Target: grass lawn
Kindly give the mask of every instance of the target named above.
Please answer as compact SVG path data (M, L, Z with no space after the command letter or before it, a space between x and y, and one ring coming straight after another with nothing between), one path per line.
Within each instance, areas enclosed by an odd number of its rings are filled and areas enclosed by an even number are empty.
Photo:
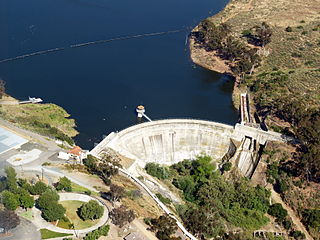
M40 229L41 235L43 240L44 239L56 238L59 237L70 236L73 234L60 233L51 231L47 229Z
M61 221L60 219L57 225L58 227L66 229L70 229L70 225L71 223L69 219L66 220L68 221L64 221L62 218Z
M75 229L84 229L90 227L94 225L99 221L97 220L93 220L95 221L88 220L84 221L78 216L77 211L77 209L85 202L80 201L72 200L70 201L63 201L58 203L62 204L65 207L66 211L66 215L74 225ZM64 223L60 223L64 226L67 226L68 229L68 224Z
M99 196L99 193L94 192L88 189L77 184L73 182L71 183L72 191L73 192L77 192L82 193L90 191L91 193L91 195L95 196Z

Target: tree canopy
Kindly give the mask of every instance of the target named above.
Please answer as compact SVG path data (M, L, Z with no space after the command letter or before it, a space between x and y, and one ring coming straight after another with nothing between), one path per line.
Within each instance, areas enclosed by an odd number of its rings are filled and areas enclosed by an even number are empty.
M78 213L80 217L84 220L90 219L91 220L98 219L102 217L104 211L103 206L101 206L98 202L94 200L90 200L89 202L85 203L79 208Z
M134 210L127 210L127 208L123 205L119 206L121 207L115 208L110 212L110 217L113 223L121 228L122 227L126 224L131 222L135 219L135 215L133 211Z
M172 181L173 185L182 190L184 196L187 201L186 206L180 206L179 214L189 230L194 234L200 238L210 238L219 236L226 231L226 224L230 224L236 227L240 227L244 229L251 230L257 229L264 225L268 222L268 218L263 215L268 211L270 192L260 186L252 187L246 179L240 177L228 180L225 180L211 162L211 158L207 156L199 156L194 161L186 160L178 163L171 166L173 178Z
M67 177L64 177L60 178L58 183L56 185L56 189L59 191L63 190L69 192L71 192L72 191L71 182Z

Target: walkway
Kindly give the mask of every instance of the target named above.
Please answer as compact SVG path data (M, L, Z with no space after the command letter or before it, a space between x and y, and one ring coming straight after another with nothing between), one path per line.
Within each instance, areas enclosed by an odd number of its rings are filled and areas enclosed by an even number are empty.
M272 187L269 186L268 188L271 192L271 199L276 203L280 203L284 209L286 209L294 225L296 226L297 230L298 230L304 233L306 237L306 240L313 240L313 239L308 232L304 226L294 212L289 206L284 203L280 195L274 191Z
M192 235L183 225L171 212L158 198L155 194L154 195L145 184L137 178L130 173L124 169L117 167L116 168L122 173L126 176L133 180L141 186L151 197L159 206L163 211L176 221L176 223L183 233L192 240L197 240L197 238ZM92 155L100 159L101 158L97 155L95 155L91 152Z
M43 170L44 174L51 174L55 176L62 177L66 177L71 181L77 184L90 190L90 191L98 193L100 191L98 191L94 188L89 185L83 183L74 178L69 176L64 173L62 173L58 171L53 170L42 166L34 166L30 167L23 167L23 169L24 171L39 172L41 173Z
M79 236L79 234L84 234L92 231L96 229L105 224L108 220L108 211L107 207L103 204L103 202L93 197L87 195L74 193L61 193L59 194L60 198L60 201L73 200L87 202L90 200L98 200L99 204L103 206L104 208L104 214L99 220L97 224L91 227L84 229L78 230L64 229L56 226L44 220L41 216L41 211L38 209L34 207L33 206L32 211L34 218L33 223L40 229L44 228L55 232L74 234L75 236Z

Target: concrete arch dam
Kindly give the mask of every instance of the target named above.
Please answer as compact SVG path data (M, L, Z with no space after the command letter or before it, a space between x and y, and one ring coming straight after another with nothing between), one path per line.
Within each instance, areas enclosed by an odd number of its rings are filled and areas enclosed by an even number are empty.
M125 129L117 133L111 133L91 151L91 154L98 156L102 152L111 149L123 156L130 159L134 160L139 167L144 167L147 162L154 162L169 165L176 163L185 159L192 159L201 154L212 156L214 160L221 160L228 152L231 145L231 138L235 138L235 131L233 126L209 121L185 119L172 119L168 120L160 120L139 124Z

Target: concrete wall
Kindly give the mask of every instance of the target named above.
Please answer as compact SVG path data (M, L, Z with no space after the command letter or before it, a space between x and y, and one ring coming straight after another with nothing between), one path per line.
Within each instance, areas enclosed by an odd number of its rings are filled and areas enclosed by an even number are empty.
M149 162L155 162L169 165L187 159L191 159L200 154L207 154L215 159L220 160L225 155L229 148L230 143L234 130L233 126L208 121L184 119L172 119L168 120L161 120L143 123L128 128L115 134L110 135L96 147L93 151L100 151L107 147L112 149L124 156L132 159L137 160L138 165L142 167Z

